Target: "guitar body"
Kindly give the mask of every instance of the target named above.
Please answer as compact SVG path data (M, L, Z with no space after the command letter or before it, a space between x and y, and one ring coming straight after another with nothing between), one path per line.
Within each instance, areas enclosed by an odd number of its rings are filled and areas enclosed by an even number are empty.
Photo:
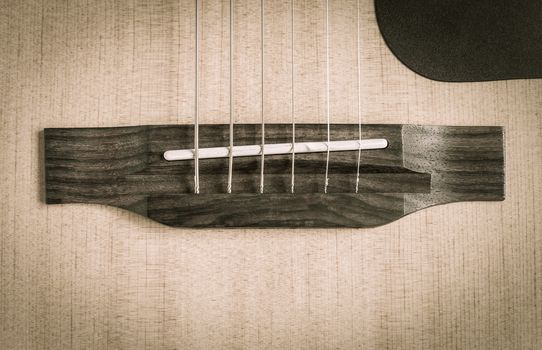
M330 114L334 133L347 126L354 139L360 111L364 132L395 129L402 145L400 156L393 141L389 149L362 152L361 190L332 216L333 207L304 205L300 210L320 224L268 224L265 211L247 199L246 189L257 188L257 159L239 161L232 190L244 191L223 209L207 203L174 200L176 195L193 198L190 166L178 162L162 163L159 151L144 150L146 171L131 171L116 188L146 198L147 207L123 200L102 177L66 184L69 171L66 144L87 146L77 151L71 161L95 174L95 164L115 157L115 147L105 148L99 137L121 130L148 133L157 129L179 135L194 124L194 3L185 1L115 2L20 1L7 1L0 10L1 67L0 90L0 190L4 197L0 220L0 348L116 348L121 349L200 348L537 349L542 343L542 198L542 80L516 80L464 84L437 82L421 77L404 66L387 47L378 29L372 0L360 0L360 34L361 90L357 89L357 2L331 0L329 9L330 81ZM238 128L258 128L263 112L270 138L287 138L278 124L298 123L323 128L326 122L325 2L295 2L294 94L292 99L290 1L266 2L263 103L260 34L260 1L235 1L232 108ZM206 2L200 8L200 118L202 135L217 129L224 134L229 118L229 1ZM331 164L330 195L339 196L355 182L355 152L345 152ZM350 202L365 208L366 198L391 197L390 214L377 223L351 213L343 214ZM202 161L202 196L223 194L227 167L217 174ZM270 171L287 166L288 155L269 162L269 196L286 196L288 179ZM173 190L175 196L153 202L152 172L158 165L172 172L159 180L158 192ZM221 212L256 207L244 217L251 225L220 219ZM304 179L319 189L325 177L300 170L295 177L301 193ZM176 149L185 139L155 137L142 143L147 146L165 142ZM323 175L322 153L306 164ZM433 153L418 150L430 139ZM209 220L214 228L200 229L202 220ZM397 156L395 164L380 164L391 156ZM371 179L373 169L387 176ZM129 188L127 180L138 180L138 187ZM415 161L436 158L440 161L430 164ZM471 137L449 139L461 132ZM467 172L477 166L487 170ZM93 139L87 134L101 130Z

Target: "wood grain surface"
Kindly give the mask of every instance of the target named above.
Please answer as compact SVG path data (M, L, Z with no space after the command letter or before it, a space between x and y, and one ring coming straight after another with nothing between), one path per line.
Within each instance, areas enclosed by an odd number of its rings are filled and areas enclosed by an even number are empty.
M542 80L457 84L431 82L404 68L388 50L377 31L372 0L360 0L362 81L361 112L364 123L463 125L504 125L506 137L506 200L502 202L462 203L433 207L377 229L346 229L194 230L169 228L121 209L97 205L46 206L43 202L43 173L40 131L51 127L97 127L154 124L190 124L194 119L193 1L70 1L0 0L0 192L3 196L0 224L0 349L255 349L541 349L542 336ZM325 123L325 70L324 1L295 1L295 115L301 123ZM203 123L226 123L229 110L229 1L206 1L202 3L202 43L201 118ZM356 1L330 1L331 114L335 123L357 123ZM257 123L260 118L260 0L235 1L234 101L236 123ZM266 4L264 110L269 122L291 122L290 29L290 2L277 0Z
M476 201L503 200L505 188L503 128L492 126L433 126L378 124L330 124L330 140L339 141L357 139L361 127L363 139L386 139L388 146L379 150L333 152L326 163L326 152L296 155L297 178L295 193L291 193L292 155L266 156L264 177L265 191L259 194L261 157L241 157L233 160L232 194L227 194L228 158L202 159L199 167L200 193L194 194L194 161L166 161L164 151L190 148L194 145L194 125L137 126L105 128L46 128L44 134L45 200L48 204L82 203L105 204L126 209L169 226L180 227L268 227L367 228L389 223L413 212L435 205L461 201ZM224 147L228 145L229 127L225 124L207 124L198 126L200 147ZM257 124L236 124L233 137L236 145L255 145L261 138L261 126ZM298 124L296 126L297 142L326 140L326 124ZM292 140L291 124L269 124L265 127L267 144L279 144ZM358 159L361 155L359 172L360 190L356 193ZM325 194L326 174L329 185Z

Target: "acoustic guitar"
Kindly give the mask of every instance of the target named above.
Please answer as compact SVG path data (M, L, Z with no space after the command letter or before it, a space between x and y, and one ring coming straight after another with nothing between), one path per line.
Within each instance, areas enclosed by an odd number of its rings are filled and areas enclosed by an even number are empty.
M420 10L406 18L386 10L392 1L347 0L299 1L237 0L78 2L21 0L4 2L1 12L1 145L4 204L1 216L1 349L41 348L218 348L521 349L535 349L542 343L542 280L541 199L542 191L542 87L537 70L509 69L499 82L499 69L481 69L498 50L484 51L487 61L472 59L477 75L469 82L469 65L457 66L472 51L468 45L450 60L431 59L428 52L442 53L414 27L423 18L435 18ZM439 33L430 29L446 20L425 22L427 35ZM396 19L416 19L393 28ZM425 60L408 55L423 51Z

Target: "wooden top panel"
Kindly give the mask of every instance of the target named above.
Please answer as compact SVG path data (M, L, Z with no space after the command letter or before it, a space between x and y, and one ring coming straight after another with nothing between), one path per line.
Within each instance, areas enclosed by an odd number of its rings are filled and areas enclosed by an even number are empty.
M369 229L217 229L199 230L171 228L125 210L103 205L44 205L43 128L192 124L194 108L193 1L64 1L6 0L0 7L0 190L3 200L0 212L0 349L102 348L107 349L255 349L538 349L542 345L542 300L542 80L460 84L439 83L422 78L403 66L385 46L376 24L372 0L360 0L361 117L364 123L437 125L502 125L505 133L506 200L501 202L465 202L424 209L387 225ZM295 113L297 123L325 123L323 1L295 1ZM356 1L330 0L332 122L357 124ZM202 14L206 29L202 38L202 123L227 123L229 110L228 79L228 1L205 2ZM260 122L259 1L235 1L234 106L236 124ZM289 1L266 1L267 57L264 106L270 122L291 122L291 71L288 63L291 31Z

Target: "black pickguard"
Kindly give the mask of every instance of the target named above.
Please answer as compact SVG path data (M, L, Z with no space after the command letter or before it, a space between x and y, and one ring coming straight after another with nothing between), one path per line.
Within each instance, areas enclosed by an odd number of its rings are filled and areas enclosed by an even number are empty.
M387 45L400 61L417 73L434 80L453 82L468 82L513 79L542 78L542 1L537 0L375 0L376 14L379 27Z

